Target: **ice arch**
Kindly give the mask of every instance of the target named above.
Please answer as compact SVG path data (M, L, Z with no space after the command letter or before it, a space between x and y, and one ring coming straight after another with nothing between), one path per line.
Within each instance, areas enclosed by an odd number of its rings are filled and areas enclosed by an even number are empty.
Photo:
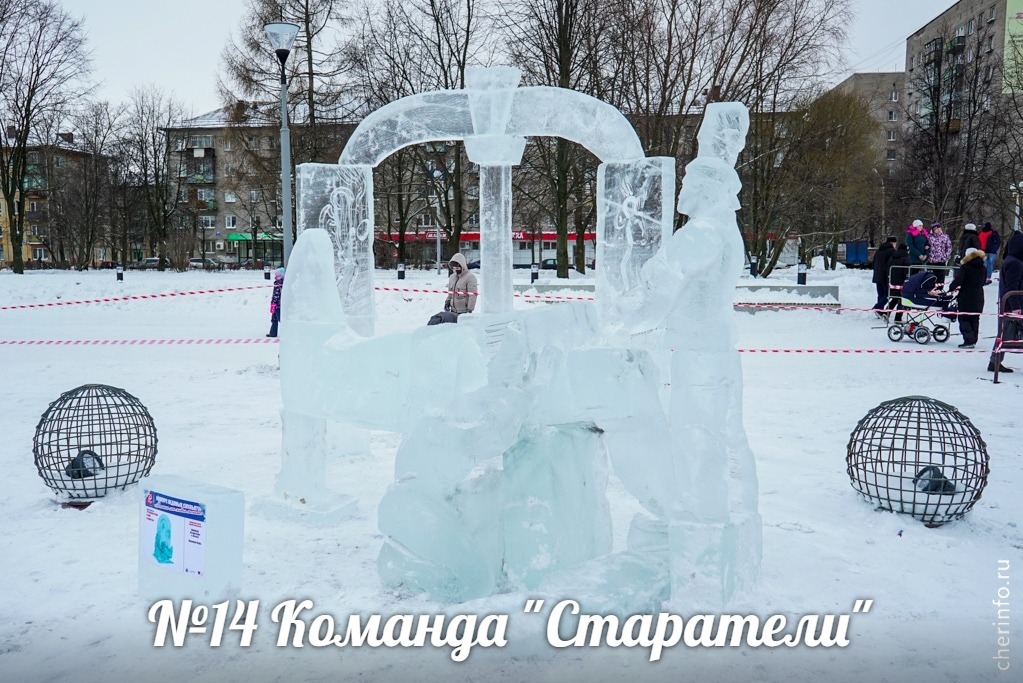
M430 141L464 140L468 158L480 166L481 313L502 313L512 310L511 168L520 162L526 137L556 136L581 144L600 159L597 188L597 301L602 303L610 299L607 294L626 295L639 285L639 268L658 250L662 233L671 231L676 162L670 157L646 157L632 125L615 107L583 93L547 86L518 88L519 70L508 67L468 69L465 90L440 90L406 97L382 107L365 118L355 130L336 164L301 164L297 171L299 232L309 228L325 228L335 248L335 274L347 322L357 333L370 337L374 330L372 245L374 232L372 168L391 154L407 146Z

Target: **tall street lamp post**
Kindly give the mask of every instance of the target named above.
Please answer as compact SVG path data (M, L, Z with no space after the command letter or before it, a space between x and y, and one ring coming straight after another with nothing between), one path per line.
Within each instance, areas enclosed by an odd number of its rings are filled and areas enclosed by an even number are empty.
M283 22L267 23L264 27L280 64L281 104L281 130L280 137L281 181L283 224L283 265L287 265L292 248L293 238L290 142L290 132L288 126L286 63L300 27L293 23Z

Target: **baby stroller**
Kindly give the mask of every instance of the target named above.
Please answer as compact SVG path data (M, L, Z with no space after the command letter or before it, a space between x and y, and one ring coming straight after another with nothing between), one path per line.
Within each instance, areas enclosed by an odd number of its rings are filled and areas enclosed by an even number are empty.
M943 292L939 297L919 297L912 299L903 296L897 307L902 313L901 320L890 325L887 332L890 340L897 343L907 336L920 344L928 344L932 338L939 343L946 342L950 337L949 321L956 318L957 305L953 295Z

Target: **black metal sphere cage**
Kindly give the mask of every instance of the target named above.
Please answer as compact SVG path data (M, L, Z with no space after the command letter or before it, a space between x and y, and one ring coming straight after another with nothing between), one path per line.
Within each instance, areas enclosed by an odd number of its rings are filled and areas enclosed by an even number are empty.
M65 392L47 408L37 425L33 442L34 462L42 479L55 493L78 499L96 499L115 489L122 489L148 475L155 461L157 438L154 422L146 407L134 396L122 389L100 384L87 384Z
M963 516L980 498L989 474L989 454L980 433L969 419L952 406L927 397L909 396L885 402L873 409L857 424L850 437L847 450L847 470L853 488L879 508L913 516L929 527L937 527Z

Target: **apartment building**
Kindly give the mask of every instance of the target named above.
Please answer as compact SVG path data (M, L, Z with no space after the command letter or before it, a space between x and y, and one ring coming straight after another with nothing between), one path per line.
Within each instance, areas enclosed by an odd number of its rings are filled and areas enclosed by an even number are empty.
M884 169L885 178L893 176L899 163L903 158L901 144L904 138L905 124L904 104L906 89L906 74L902 72L871 72L853 74L836 86L835 90L856 96L867 104L872 117L878 125L878 131L874 143L878 156L878 169Z
M68 185L81 180L86 173L84 166L94 159L92 154L80 148L71 133L60 133L51 140L37 140L26 147L26 171L24 179L24 212L22 248L22 259L27 267L51 267L55 265L96 266L114 257L107 225L84 226L74 220L74 229L69 230L63 223L60 201L69 195ZM5 206L0 208L0 265L10 265L14 259L14 251L11 239L11 221ZM91 234L83 235L89 229Z

